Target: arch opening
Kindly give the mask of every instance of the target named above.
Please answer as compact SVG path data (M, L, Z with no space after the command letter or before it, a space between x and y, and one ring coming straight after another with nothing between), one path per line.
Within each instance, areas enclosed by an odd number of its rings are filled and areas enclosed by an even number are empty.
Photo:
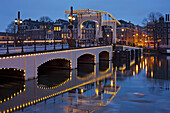
M107 51L103 51L99 53L99 61L109 61L109 57L110 53Z
M51 70L54 69L69 70L71 69L70 60L64 59L53 59L51 60L50 60L44 63L38 67L38 73L40 69L41 70L43 70L46 69L44 70L49 69Z
M87 53L88 54L84 54L80 56L77 60L77 61L79 67L79 64L95 64L95 55Z
M84 54L80 56L77 60L78 73L77 77L80 78L84 79L83 78L89 79L87 78L89 78L93 75L94 71L95 57L94 55L90 54Z

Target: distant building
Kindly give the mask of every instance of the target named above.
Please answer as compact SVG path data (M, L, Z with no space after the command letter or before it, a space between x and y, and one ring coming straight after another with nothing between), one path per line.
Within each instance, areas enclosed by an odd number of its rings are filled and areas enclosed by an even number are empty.
M24 20L22 25L19 27L21 27L20 30L20 38L23 39L46 39L44 38L49 39L53 39L53 23L51 22L39 22L38 20L34 21L30 19L26 20Z
M15 35L12 33L0 32L0 40L14 40L15 39Z
M29 19L27 21L27 19L23 21L23 23L20 27L20 39L32 40L35 39L69 39L70 37L70 29L67 27L71 24L67 20L59 19L54 22L39 22L37 19L36 21ZM82 39L94 39L96 34L95 27L95 22L91 21L87 21L82 24ZM78 20L73 23L73 39L78 39L78 36L77 31L78 33L77 26Z
M145 46L146 34L143 29L144 28L138 25L134 25L133 23L124 21L125 20L120 20L118 21L122 24L118 26L117 27L116 33L117 35L117 43L120 44L132 45L141 46Z
M150 44L154 45L154 41L155 43L155 44L156 47L162 45L170 45L170 16L168 13L167 15L166 13L165 18L164 17L160 17L158 21L154 22L151 22L147 23L147 28L148 42L153 42L151 43Z
M156 41L158 44L159 45L170 45L170 15L168 14L167 13L164 19L164 17L160 17L158 22L156 24Z

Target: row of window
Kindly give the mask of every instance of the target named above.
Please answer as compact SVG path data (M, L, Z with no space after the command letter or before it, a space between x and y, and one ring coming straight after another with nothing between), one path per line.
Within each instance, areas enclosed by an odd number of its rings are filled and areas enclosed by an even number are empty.
M61 27L54 27L54 31L61 31Z

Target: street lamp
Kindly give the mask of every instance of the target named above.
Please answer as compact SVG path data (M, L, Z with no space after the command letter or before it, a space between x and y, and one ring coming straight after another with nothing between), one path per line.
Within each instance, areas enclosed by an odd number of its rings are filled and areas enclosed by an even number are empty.
M70 33L70 46L74 43L72 42L73 34L73 23L76 19L73 15L73 7L71 5L71 9L70 14L68 17L70 24L68 27L69 28L71 32Z
M20 18L20 11L18 11L18 20L16 17L15 22L15 23L18 27L17 33L18 37L18 40L20 40L20 24L21 26L23 22ZM22 53L23 51L23 40L22 42ZM16 44L16 40L15 38L15 42Z

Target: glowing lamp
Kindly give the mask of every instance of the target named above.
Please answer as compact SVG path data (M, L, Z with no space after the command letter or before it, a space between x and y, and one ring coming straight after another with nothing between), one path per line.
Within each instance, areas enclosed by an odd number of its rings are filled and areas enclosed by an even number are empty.
M15 19L15 23L19 22L17 21L19 20Z
M71 14L70 16L69 14L68 19L71 20L72 18Z
M72 20L75 21L75 17L73 15Z

